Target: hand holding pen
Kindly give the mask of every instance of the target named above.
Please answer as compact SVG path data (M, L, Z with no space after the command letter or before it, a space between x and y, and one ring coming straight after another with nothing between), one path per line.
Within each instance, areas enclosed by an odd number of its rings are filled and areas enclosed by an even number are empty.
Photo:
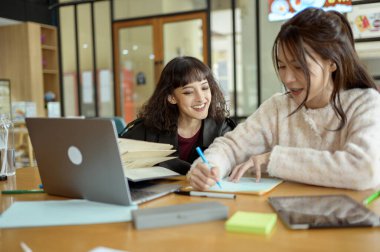
M203 161L203 163L198 163L194 169L192 169L189 175L190 184L192 185L194 189L205 190L212 186L216 183L218 184L219 182L219 186L220 188L219 175L219 169L216 167L211 168L211 167L200 148L198 146L196 149Z
M210 171L210 168L205 164L201 162L200 162L196 164L196 166L189 172L188 177L188 179L193 189L202 191L207 190L211 187L214 186L219 176L219 170L217 167L213 167Z

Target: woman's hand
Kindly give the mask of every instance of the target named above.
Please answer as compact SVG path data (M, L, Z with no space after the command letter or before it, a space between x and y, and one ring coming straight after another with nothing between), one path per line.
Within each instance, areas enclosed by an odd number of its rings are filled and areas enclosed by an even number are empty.
M268 163L271 152L267 152L259 155L254 155L250 157L247 161L240 164L234 167L230 176L229 175L229 180L233 182L238 182L247 170L252 169L255 171L256 176L256 180L258 183L261 177L261 172L265 172L267 168Z
M198 163L189 173L187 177L190 184L194 189L201 190L206 190L210 187L214 185L219 179L219 170L216 166L210 169L206 164L202 163Z

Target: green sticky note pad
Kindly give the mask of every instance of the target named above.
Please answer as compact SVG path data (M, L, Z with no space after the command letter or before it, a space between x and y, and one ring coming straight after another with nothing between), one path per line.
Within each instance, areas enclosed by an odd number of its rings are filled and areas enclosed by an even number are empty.
M267 234L271 231L275 224L277 220L277 215L273 213L263 213L249 212L237 211L231 218L225 222L225 227L227 231L236 232L241 232L259 234Z

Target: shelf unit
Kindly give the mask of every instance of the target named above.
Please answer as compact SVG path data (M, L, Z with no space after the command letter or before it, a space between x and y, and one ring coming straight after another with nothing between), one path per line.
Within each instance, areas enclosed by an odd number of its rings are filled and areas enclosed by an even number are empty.
M36 102L37 116L45 116L47 115L44 97L47 92L53 92L55 96L55 101L60 101L59 69L58 60L57 31L55 27L31 22L27 22L19 24L0 27L0 36L2 39L0 45L0 77L10 79L11 83L11 87L12 101L23 101Z
M52 92L55 96L55 101L60 101L59 73L58 64L58 59L57 36L57 31L55 27L46 25L40 25L40 35L42 55L43 82L44 84L44 95L47 92Z

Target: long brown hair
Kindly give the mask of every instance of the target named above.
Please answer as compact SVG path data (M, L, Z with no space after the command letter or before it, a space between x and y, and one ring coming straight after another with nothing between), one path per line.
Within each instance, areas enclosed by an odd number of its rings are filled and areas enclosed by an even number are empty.
M282 25L280 31L275 40L272 50L272 55L273 61L277 74L279 69L278 60L278 48L287 49L290 53L298 62L307 80L307 93L305 99L291 115L301 109L305 104L308 98L310 90L310 72L307 66L306 55L316 61L305 47L307 45L324 60L330 60L336 64L337 70L332 74L333 84L333 89L330 100L336 115L341 120L340 124L336 130L342 129L345 125L347 121L346 115L342 108L339 91L357 88L365 89L366 88L376 88L375 82L360 61L355 49L353 34L350 25L345 16L338 12L334 11L325 11L321 9L313 8L308 8L298 14Z
M150 98L147 103L145 103L138 115L139 118L144 118L144 124L159 130L170 131L175 131L177 128L179 113L178 106L168 102L168 96L173 94L173 92L176 88L181 87L193 82L198 81L207 80L209 85L212 96L208 113L208 117L213 119L219 122L223 121L228 114L225 98L214 77L210 68L198 59L188 56L178 57L173 59L164 67L157 85L153 94Z

